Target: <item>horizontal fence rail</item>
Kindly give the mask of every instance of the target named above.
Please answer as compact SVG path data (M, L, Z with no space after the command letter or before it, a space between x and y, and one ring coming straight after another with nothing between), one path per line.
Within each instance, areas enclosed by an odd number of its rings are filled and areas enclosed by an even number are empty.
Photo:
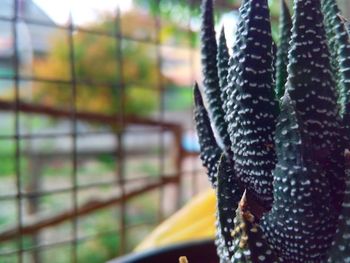
M93 258L85 255L90 249L101 245L104 249L99 251L104 257L91 262L102 262L129 252L154 227L179 208L182 204L207 184L199 176L203 171L198 161L198 150L194 144L192 107L188 105L188 97L192 98L191 86L200 75L198 66L199 50L196 42L199 0L184 1L183 9L190 14L184 21L170 24L168 14L153 6L163 7L175 3L165 0L142 1L149 3L149 10L135 0L132 10L123 11L119 4L115 10L110 10L113 30L106 30L75 24L73 10L67 10L67 23L55 23L33 0L10 0L0 4L0 26L6 37L0 36L0 245L0 262L26 262L45 263L49 259L54 262L87 262ZM89 37L99 40L106 39L109 51L108 58L114 61L113 74L119 78L102 79L94 75L84 78L80 76L78 40L79 33L88 44ZM45 75L37 73L37 65L46 61L55 50L52 36L45 35L50 29L65 39L65 63L66 78L59 71ZM126 63L135 58L125 50L133 44L138 52L144 48L155 69L149 83L142 80L142 76L128 78L129 70L135 70ZM114 113L86 109L82 102L85 98L79 92L91 89L96 91L88 99L112 91L105 96L116 93ZM143 32L146 24L137 24L133 30L141 32L140 36L128 31L124 20L127 12L135 12L141 17L146 17L151 26L149 35ZM146 115L142 108L131 113L127 111L131 103L154 96L155 108ZM50 100L33 99L38 87L48 84L47 95ZM178 41L176 37L164 41L164 35L169 34L167 27L172 28L174 35L179 34L186 40ZM232 5L221 0L216 2L223 10L239 8L237 4ZM41 37L48 43L45 52L34 50ZM141 95L129 98L129 90L138 90ZM179 71L176 78L165 74L173 69ZM66 91L64 99L54 98L62 89ZM26 12L35 12L36 16L29 16ZM172 53L179 52L179 59ZM3 52L3 45L7 47L7 51ZM91 63L88 68L96 66ZM190 142L187 146L187 135Z

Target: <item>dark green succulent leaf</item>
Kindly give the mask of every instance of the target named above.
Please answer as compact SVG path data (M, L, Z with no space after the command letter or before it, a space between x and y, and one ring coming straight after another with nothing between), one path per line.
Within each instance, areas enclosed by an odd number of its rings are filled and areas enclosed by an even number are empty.
M291 48L289 54L288 77L287 88L292 100L296 102L296 108L303 124L309 133L316 159L322 166L323 170L327 173L332 191L332 201L338 213L342 204L345 183L344 164L344 144L341 123L342 122L339 113L338 98L336 88L336 84L333 77L325 30L323 24L323 16L321 12L320 0L296 0L294 6L293 28L292 33Z
M229 64L227 80L227 86L225 89L226 94L222 96L227 98L224 102L224 109L226 109L226 117L228 124L228 132L230 137L232 148L233 149L235 143L235 139L234 135L237 131L239 124L237 121L237 117L238 113L236 97L237 97L237 91L235 81L238 76L239 72L239 57L236 55L244 44L244 33L246 29L246 19L247 13L249 6L249 0L243 0L239 9L239 13L236 32L235 37L235 43L233 47L233 52L234 56L231 56L229 60Z
M276 133L276 150L278 161L274 174L274 201L272 209L261 220L261 226L271 246L285 262L324 262L327 250L331 244L336 230L337 222L337 213L335 213L331 201L331 190L326 173L315 157L311 140L306 129L296 111L295 105L290 98L287 92L282 99L282 107L277 126Z
M332 71L334 78L335 78L339 95L338 99L342 107L342 113L344 108L344 99L342 96L343 92L341 92L342 86L340 82L340 74L339 67L340 67L338 59L338 48L339 48L336 37L335 24L337 23L335 17L339 11L334 5L333 5L335 1L321 0L321 5L324 16L324 24L326 32L328 43L329 51L331 55L330 62L331 60Z
M204 82L205 92L209 106L210 115L214 125L223 143L225 152L232 147L227 131L227 124L225 120L225 114L223 108L223 103L221 97L221 93L217 65L217 50L216 35L214 27L213 0L202 0L202 15L201 38L202 67L203 67Z
M239 13L237 25L237 29L235 35L235 42L233 48L233 52L234 56L231 56L229 60L229 65L227 79L227 85L224 91L226 94L222 95L227 98L224 102L224 107L228 124L228 132L230 137L232 148L233 149L235 142L235 138L234 136L238 129L240 123L237 120L238 111L236 98L237 96L237 91L235 82L234 82L239 75L240 74L239 69L239 57L236 55L244 44L244 36L246 29L246 21L248 9L250 4L249 0L243 0L239 9Z
M277 57L278 47L275 41L273 39L272 46L272 51L271 51L273 58L272 67L273 65L273 74L272 74L274 78L274 82L276 79L276 75L277 69L276 64L277 66Z
M230 249L232 246L232 241L231 232L235 229L234 220L236 211L240 200L243 194L243 190L239 184L237 183L233 168L230 161L227 157L223 155L219 163L218 169L217 182L218 180L217 189L217 208L218 228L217 230L218 234L218 238L223 240L218 240L217 243L221 243L222 245L220 248L218 245L218 253L222 259L223 258L229 259L234 255Z
M335 0L323 0L322 5L325 15L325 25L328 37L330 49L332 57L332 63L338 85L338 90L340 97L341 111L346 134L350 136L350 37L346 27L345 20L341 17L339 8Z
M231 102L228 106L228 111L229 131L233 147L236 174L240 179L246 185L248 190L266 207L270 207L272 203L272 170L275 165L274 143L273 138L275 129L276 117L278 113L278 104L275 99L274 88L272 47L273 43L271 33L270 16L268 6L266 0L250 0L242 9L241 18L244 22L238 28L238 48L234 48L234 52L229 72L229 83L228 87Z
M344 151L346 147L344 128L350 135L350 41L344 20L340 16L335 0L295 0L292 20L285 2L281 0L281 44L276 55L276 46L273 42L267 0L243 0L240 9L233 55L229 58L224 31L220 35L218 47L215 38L212 0L204 0L202 6L202 57L205 91L213 124L226 148L222 150L215 139L207 112L204 106L198 87L195 88L195 117L201 148L201 158L208 171L211 182L217 189L217 235L216 244L221 263L237 262L345 262L350 256L350 178L346 184ZM246 207L240 203L237 209L237 203L244 189L247 193ZM255 209L255 205L262 210L270 210L261 217L261 211ZM249 202L254 207L253 211L258 220L249 211ZM277 96L280 100L282 109L280 114ZM321 1L324 15L321 11Z
M285 0L280 0L281 4L279 24L280 40L280 44L277 52L276 71L276 94L279 100L283 96L284 90L288 75L287 71L288 61L288 53L290 46L289 42L291 38L292 22L291 15Z
M340 16L344 22L344 24L348 33L350 34L350 21L344 17L342 16Z
M222 153L222 151L217 143L211 126L209 117L206 109L204 105L203 100L198 86L196 82L194 89L195 108L194 113L195 117L195 121L200 147L200 157L203 163L203 166L207 168L208 177L213 187L216 187L217 181L217 170L218 162Z
M252 224L248 226L249 231L248 232L248 242L252 257L252 262L258 262L273 263L284 262L278 256L277 254L268 243L267 238L258 224Z
M338 225L336 236L329 253L329 257L328 261L329 263L338 262L350 262L350 171L348 168L346 171L347 176L346 185L346 190L344 200L342 207L342 211L339 217L339 227Z
M223 103L223 109L226 114L227 110L227 104L224 102L227 102L228 98L227 97L227 80L229 64L229 58L230 58L226 40L225 31L223 26L220 33L219 41L217 58L219 79L221 91L221 99Z

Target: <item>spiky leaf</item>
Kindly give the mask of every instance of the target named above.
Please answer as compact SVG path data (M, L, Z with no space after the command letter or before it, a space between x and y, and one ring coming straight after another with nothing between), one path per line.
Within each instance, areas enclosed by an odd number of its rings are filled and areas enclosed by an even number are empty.
M227 95L227 84L228 86L227 80L229 64L229 58L230 58L227 46L225 31L224 27L222 27L220 34L219 40L218 51L217 59L218 65L218 69L219 77L221 92L221 99L223 103L223 109L226 114L227 111L227 103L224 103L228 100Z
M280 13L279 26L280 44L277 53L276 70L277 68L276 77L276 94L279 99L283 96L284 90L288 75L287 71L288 59L288 53L290 45L289 42L290 42L292 26L292 21L290 13L288 7L285 2L285 0L281 0L281 6Z
M225 114L223 110L223 103L221 99L221 91L219 83L217 64L217 49L216 36L214 27L213 4L213 0L203 0L202 5L202 15L201 38L202 65L203 69L205 93L208 101L210 114L215 128L216 128L224 146L225 152L227 152L226 149L230 149L231 145L227 130L227 125L225 121Z
M214 134L212 130L209 117L206 109L204 105L203 100L198 86L196 82L194 89L195 109L194 113L195 117L195 121L200 147L200 157L204 165L207 169L208 176L210 181L214 187L216 187L217 179L217 166L222 152L216 141Z
M285 262L322 262L326 257L326 250L330 247L335 231L337 223L337 217L333 210L333 206L330 201L331 191L328 180L327 175L315 157L311 142L307 130L303 127L302 122L298 116L295 106L287 93L283 98L282 107L282 111L279 117L276 133L276 150L278 161L274 174L274 203L271 211L261 219L261 224L262 228L274 250L278 252Z
M224 109L226 109L226 117L228 124L228 132L230 137L232 148L232 150L235 144L235 140L234 135L237 131L239 124L237 121L237 115L238 113L236 100L237 92L236 86L234 81L239 73L239 58L237 55L240 49L244 45L243 41L244 39L243 34L246 29L246 18L249 5L249 0L243 0L239 9L239 14L236 33L235 36L235 42L233 48L233 56L230 57L229 62L229 66L227 80L227 86L225 90L225 94L222 95L227 98L224 102Z
M278 105L274 93L272 45L270 18L267 1L250 0L247 4L244 10L247 13L241 14L243 20L242 27L243 31L237 33L240 34L239 42L239 48L234 52L229 77L229 90L231 90L230 99L232 102L228 108L229 131L233 147L236 174L256 197L263 204L268 208L272 202L272 176L271 172L275 164L275 156L273 146L273 136L275 128L275 122L278 111Z
M334 16L337 16L337 12L336 8L334 8L332 1L325 0L321 0L322 5L321 5L324 16L324 24L326 32L328 43L329 50L331 55L331 60L330 58L332 68L332 72L337 84L337 88L340 96L339 97L339 101L342 106L344 102L344 100L342 97L342 92L339 91L343 88L339 81L340 77L340 73L339 68L340 66L337 58L338 48L338 43L337 43L335 27L336 19Z
M226 258L228 261L233 255L232 251L228 248L232 247L232 240L231 233L235 227L234 223L235 213L243 193L242 189L236 180L233 168L230 163L225 156L222 156L219 164L217 180L218 180L217 193L217 210L218 226L219 226L217 230L218 234L218 239L223 239L217 241L218 244L221 243L221 247L218 247L218 253L220 256L220 258Z
M330 182L330 186L333 192L331 197L335 208L339 211L343 200L344 184L344 147L342 139L341 123L337 101L338 97L330 63L330 55L328 49L325 30L323 24L323 16L321 12L320 0L296 0L294 5L293 32L289 57L288 76L287 89L292 99L296 104L296 108L302 122L309 133L316 159L322 166L323 170L326 172Z
M350 38L345 24L345 20L341 17L339 8L335 0L323 0L322 5L325 15L325 24L326 28L331 52L332 56L333 67L336 72L336 77L338 85L338 91L340 95L341 112L343 116L343 119L346 133L349 137L350 133ZM348 145L349 148L349 142Z

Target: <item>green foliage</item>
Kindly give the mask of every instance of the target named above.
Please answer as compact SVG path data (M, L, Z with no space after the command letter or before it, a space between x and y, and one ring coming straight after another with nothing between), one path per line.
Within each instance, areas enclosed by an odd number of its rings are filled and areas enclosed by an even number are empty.
M78 83L76 87L77 96L76 105L78 110L106 113L114 113L120 111L122 95L125 114L131 114L146 115L155 110L158 104L158 97L153 95L158 79L157 61L154 48L150 45L128 41L124 41L122 47L114 38L78 31L73 35L74 49L74 55L75 77ZM50 78L71 79L70 64L68 59L70 55L69 45L67 45L67 38L62 35L57 35L52 41L52 51L47 58L35 61L34 70L35 75ZM58 84L38 83L33 88L33 94L34 100L45 104L61 106L62 102L69 103L72 99L71 89L65 84ZM114 29L115 19L112 15L105 15L95 23L88 25L88 29L97 31ZM122 15L124 29L128 32L135 32L138 19L137 13L130 12ZM125 92L121 92L120 83L122 79L118 61L118 48L122 48L123 74L123 79L126 85ZM153 23L144 27L150 26L154 27Z
M106 167L111 171L116 170L116 156L115 156L108 154L100 154L98 157L98 161Z
M193 97L192 96L192 91L186 87L183 87L171 86L171 84L164 95L164 106L166 111L179 111L188 110L192 108Z
M120 245L120 236L116 233L110 233L97 238L92 241L94 242L84 242L78 245L78 256L79 262L86 262L93 263L106 262L106 261L116 257L118 252L118 249ZM99 230L103 231L103 227L98 227Z
M26 166L27 168L27 159L22 156L20 156L17 160L16 155L16 146L14 141L12 140L0 140L0 156L1 160L0 171L0 178L3 177L15 177L16 171L16 167L18 166L22 171Z
M350 249L348 240L350 235L349 184L350 173L344 157L345 151L349 149L347 129L350 125L348 117L350 112L348 77L350 61L350 39L335 0L317 0L294 0L294 14L291 20L286 3L281 1L280 46L276 56L272 36L269 9L265 0L243 0L241 5L233 54L229 61L228 73L224 71L226 58L222 56L225 45L223 35L219 37L218 58L212 58L216 44L212 39L210 47L202 49L204 82L204 92L211 95L215 92L220 93L221 109L212 111L212 124L216 127L227 123L232 155L223 155L221 163L219 157L222 152L211 129L211 125L197 86L195 90L195 117L203 163L208 169L209 179L217 189L217 250L221 262L345 262L349 257ZM208 19L209 9L204 9L202 31L213 33L213 21ZM215 96L207 96L209 109L220 100ZM202 46L209 46L210 35L202 33ZM217 77L224 88L214 85L208 87ZM218 122L222 110L225 114L224 121ZM211 3L203 0L203 6L211 7ZM273 69L277 55L277 72ZM217 69L212 67L218 59ZM239 204L238 203L243 191L245 192Z

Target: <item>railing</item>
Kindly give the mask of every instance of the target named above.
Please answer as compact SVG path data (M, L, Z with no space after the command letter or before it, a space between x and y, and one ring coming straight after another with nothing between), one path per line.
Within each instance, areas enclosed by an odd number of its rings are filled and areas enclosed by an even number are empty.
M183 134L193 128L166 118L165 96L168 89L169 78L164 76L163 72L165 59L163 48L178 50L185 50L186 83L176 84L178 89L186 89L191 94L190 87L199 76L197 67L198 49L193 39L194 34L190 16L183 24L181 29L189 40L185 44L162 40L161 31L166 22L159 9L155 13L147 12L152 23L154 36L138 36L123 31L122 27L123 21L122 12L119 6L114 14L114 30L106 31L88 28L75 24L71 10L66 23L57 24L47 20L48 16L26 16L26 6L40 1L10 0L0 4L0 25L8 35L5 40L0 36L0 51L2 51L2 43L8 44L8 53L0 53L0 128L4 115L11 120L11 131L0 130L0 146L10 144L9 156L3 156L4 152L0 150L0 168L5 164L4 158L10 159L12 168L11 176L4 178L0 171L0 262L31 262L40 263L55 256L44 256L45 252L61 247L65 248L64 253L70 256L60 262L81 262L79 248L90 240L96 240L102 237L112 237L115 244L112 257L123 254L131 249L129 229L149 224L153 227L178 208L185 200L198 191L200 187L197 183L197 175L201 170L197 165L197 155L196 151L188 152L183 146ZM67 40L66 47L68 53L67 64L68 78L64 78L58 73L50 77L36 74L34 66L27 71L22 72L22 64L25 59L37 56L40 61L43 55L32 49L36 35L31 35L27 40L23 41L28 32L21 31L24 27L40 30L59 30ZM116 75L121 76L117 81L102 81L93 77L82 79L77 77L75 36L79 33L98 38L108 38L113 47L112 56L116 64ZM152 85L142 82L138 79L125 78L125 62L129 59L123 52L123 46L132 45L150 45L154 51L156 72L155 81ZM78 106L80 84L95 89L102 87L113 90L121 96L117 97L115 114L108 114L83 111ZM134 84L141 89L151 91L158 99L154 118L134 116L124 113L128 105L124 94ZM23 83L54 85L62 85L71 93L67 101L62 101L62 105L40 101L33 102L30 97L23 96ZM80 164L104 155L113 159L113 168L108 170L106 178L95 169L94 181L80 181ZM69 128L64 130L31 132L31 123L28 131L23 132L22 127L23 122L30 122L32 117L68 124ZM105 230L83 231L85 219L106 210L112 213L112 226ZM131 202L142 200L145 196L157 192L150 201L156 208L152 217L146 216L140 220L131 220L129 214L139 207ZM140 168L151 171L132 176L127 163L136 158L146 158L151 156L157 164ZM82 137L95 138L108 135L110 144L106 149L91 147L87 149L80 149L79 141ZM61 169L55 162L63 162L68 167L66 171L62 171L61 181L44 176L44 169ZM69 146L60 145L60 141L51 149L43 149L36 147L36 141L52 141L64 138L63 144L69 141ZM147 148L129 147L128 143L134 141L132 136L139 137L145 136L143 143ZM199 0L185 3L190 13L197 8ZM93 129L81 132L78 127L83 123L88 123ZM158 138L155 143L147 138L144 130ZM186 114L179 118L192 119L192 110L188 108ZM2 93L3 83L9 86L8 92ZM129 127L142 127L137 132L129 131ZM49 178L50 187L43 187L44 181ZM50 204L45 207L44 199L50 199ZM1 222L4 215L9 217L5 219L11 223ZM4 63L10 70L1 71ZM162 0L153 0L158 6ZM34 10L39 14L40 9L34 6ZM22 58L23 53L28 57Z

